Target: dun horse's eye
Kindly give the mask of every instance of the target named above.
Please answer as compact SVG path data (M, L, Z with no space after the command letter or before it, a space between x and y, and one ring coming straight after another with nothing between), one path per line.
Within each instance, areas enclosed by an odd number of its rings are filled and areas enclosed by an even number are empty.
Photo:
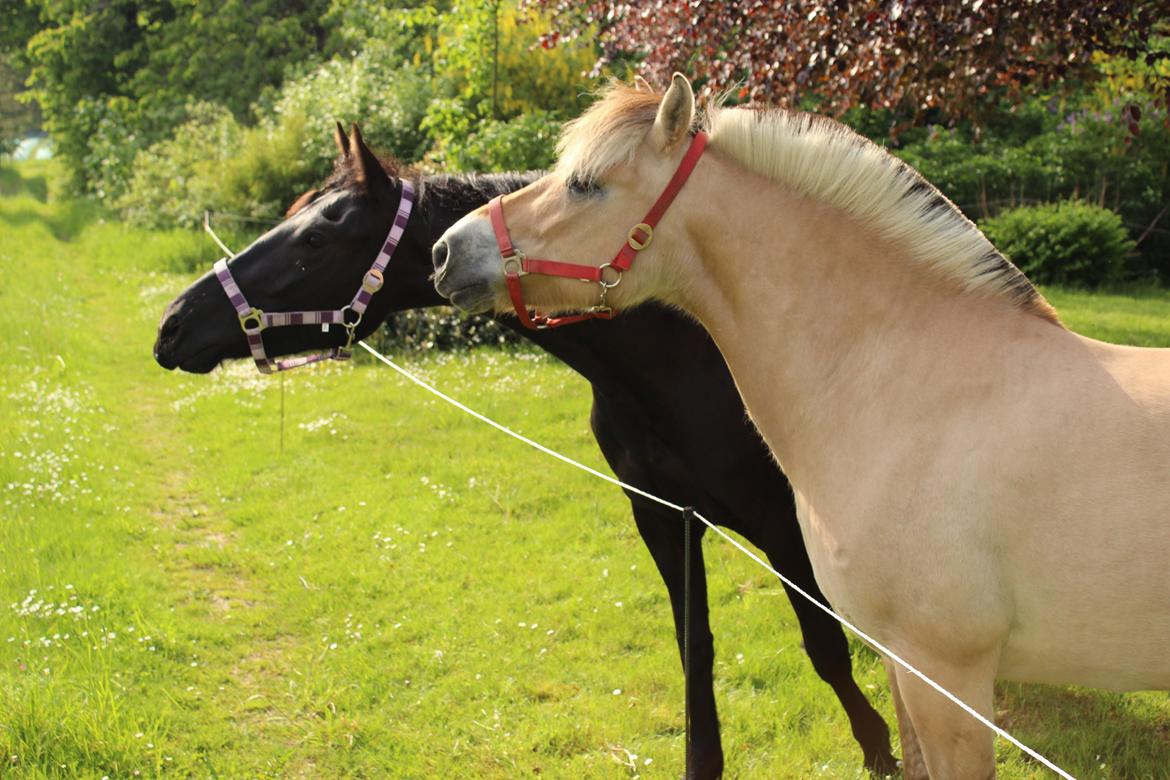
M320 233L315 231L309 233L306 237L305 241L310 247L315 249L323 246L325 242L325 237Z
M598 193L601 190L599 185L594 179L583 179L576 176L572 176L567 180L566 185L570 192L575 195L586 196Z

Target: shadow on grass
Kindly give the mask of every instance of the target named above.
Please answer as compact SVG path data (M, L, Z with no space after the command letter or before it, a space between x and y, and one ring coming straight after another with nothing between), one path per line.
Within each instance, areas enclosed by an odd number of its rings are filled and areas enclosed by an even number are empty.
M8 165L0 165L0 196L7 197L13 197L23 195L29 196L42 203L47 202L49 190L47 176L42 173L25 176L21 169Z
M1080 689L1010 683L998 683L996 699L996 720L999 725L1079 778L1125 778L1129 780L1163 780L1170 777L1170 710L1165 705L1165 693L1114 695ZM997 747L999 752L1015 749L1001 742ZM1081 746L1079 751L1071 750L1072 745Z
M71 242L89 226L103 216L103 209L97 203L81 200L69 200L57 204L51 213L35 208L27 208L5 209L0 212L0 220L12 228L39 223L47 225L54 238L62 242Z

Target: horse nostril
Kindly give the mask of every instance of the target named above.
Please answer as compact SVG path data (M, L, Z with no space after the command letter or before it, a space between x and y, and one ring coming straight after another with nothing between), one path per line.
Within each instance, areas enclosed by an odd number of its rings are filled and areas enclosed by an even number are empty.
M449 251L446 239L442 239L434 245L432 249L432 259L435 271L440 273L444 270L448 257Z

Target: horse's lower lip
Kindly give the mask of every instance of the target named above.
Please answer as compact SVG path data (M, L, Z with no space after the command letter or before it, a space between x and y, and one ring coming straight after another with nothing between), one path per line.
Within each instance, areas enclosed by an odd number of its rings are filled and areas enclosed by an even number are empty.
M491 297L478 287L464 287L448 293L440 292L445 297L458 309L467 313L478 313L489 310L491 306Z
M186 373L205 374L210 372L220 364L221 360L218 354L218 348L213 344L179 361L175 361L175 365Z

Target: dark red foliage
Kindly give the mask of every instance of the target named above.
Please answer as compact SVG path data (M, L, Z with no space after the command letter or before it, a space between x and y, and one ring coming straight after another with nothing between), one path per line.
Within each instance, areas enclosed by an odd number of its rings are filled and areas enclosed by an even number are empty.
M636 71L655 84L666 85L673 70L688 73L706 95L731 89L740 99L794 106L802 96L818 95L820 111L837 114L854 106L893 109L913 116L934 108L951 117L975 115L989 98L1018 98L1022 93L1069 79L1092 76L1091 56L1097 52L1154 62L1170 55L1151 46L1151 39L1170 34L1170 0L898 0L890 2L855 0L798 0L794 2L762 2L758 0L651 0L636 3L592 0L526 0L551 14L554 29L544 39L545 46L597 31L602 56L597 67L618 59L634 59Z

